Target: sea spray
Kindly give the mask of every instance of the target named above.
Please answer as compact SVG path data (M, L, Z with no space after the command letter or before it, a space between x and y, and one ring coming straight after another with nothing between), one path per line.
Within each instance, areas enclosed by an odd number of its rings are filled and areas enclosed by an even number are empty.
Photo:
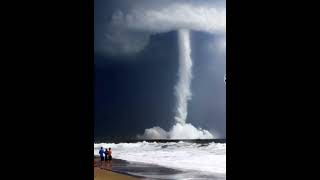
M179 78L177 83L175 87L176 105L176 110L175 121L178 123L185 124L187 116L187 112L188 100L190 100L192 95L190 85L191 87L192 73L192 61L191 57L190 38L190 34L189 30L183 29L178 31L179 56L179 65L178 76Z
M214 138L212 134L208 131L200 128L195 128L191 123L186 123L187 115L188 100L191 100L191 94L192 66L191 52L190 39L190 31L186 29L179 29L178 32L179 56L179 60L178 81L175 87L176 105L175 117L174 118L176 123L168 132L159 127L155 127L146 129L143 135L138 135L138 138L147 139L209 139Z

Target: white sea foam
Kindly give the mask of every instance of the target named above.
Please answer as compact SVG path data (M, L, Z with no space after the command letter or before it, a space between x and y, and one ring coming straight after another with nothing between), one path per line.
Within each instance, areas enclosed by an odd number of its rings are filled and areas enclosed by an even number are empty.
M213 142L208 145L204 146L200 144L184 142L177 142L157 143L139 142L137 143L121 143L117 144L111 143L105 144L107 143L94 144L94 150L95 155L98 155L98 152L101 147L107 148L111 147L113 151L113 157L119 159L136 162L149 163L182 170L192 170L203 171L213 173L226 174L226 143L213 143Z

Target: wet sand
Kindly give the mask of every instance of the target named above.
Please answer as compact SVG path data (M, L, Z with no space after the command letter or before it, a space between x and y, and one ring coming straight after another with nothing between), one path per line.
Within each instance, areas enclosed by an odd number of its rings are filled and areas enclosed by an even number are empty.
M102 166L100 166L99 161L95 160L94 163L94 180L136 180L141 179L133 176L132 176L117 172L113 172L112 169L108 163L107 165L107 163Z
M106 163L100 167L103 169L107 169L111 172L110 169L114 173L120 173L120 175L126 176L129 178L139 179L156 180L172 180L191 179L214 180L224 180L226 179L225 175L217 174L208 174L204 172L192 171L191 170L185 171L169 168L152 164L144 163L130 162L118 159L113 159L111 164ZM100 158L95 158L96 165L100 166ZM105 177L108 179L113 178L109 177ZM95 180L99 180L96 177ZM104 170L102 171L108 171Z

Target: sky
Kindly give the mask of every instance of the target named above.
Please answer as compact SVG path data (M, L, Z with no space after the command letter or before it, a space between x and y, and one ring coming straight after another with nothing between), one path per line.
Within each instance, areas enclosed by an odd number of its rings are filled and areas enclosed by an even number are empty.
M177 29L189 29L191 37L191 55L193 63L192 71L193 75L191 86L192 98L188 103L188 111L187 122L192 124L196 127L200 127L209 131L217 138L226 138L226 89L224 81L224 76L226 71L225 48L225 1L197 1L171 0L155 1L139 0L135 1L123 0L113 1L95 0L94 33L94 95L95 137L129 137L133 138L143 133L145 129L158 126L168 131L174 122L176 100L174 88L178 80L179 56L179 47Z

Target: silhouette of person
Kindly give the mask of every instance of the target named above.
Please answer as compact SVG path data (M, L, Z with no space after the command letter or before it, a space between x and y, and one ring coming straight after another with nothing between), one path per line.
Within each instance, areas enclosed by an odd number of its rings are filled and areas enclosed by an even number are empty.
M99 152L101 161L101 166L102 164L102 163L104 160L104 151L102 146Z

